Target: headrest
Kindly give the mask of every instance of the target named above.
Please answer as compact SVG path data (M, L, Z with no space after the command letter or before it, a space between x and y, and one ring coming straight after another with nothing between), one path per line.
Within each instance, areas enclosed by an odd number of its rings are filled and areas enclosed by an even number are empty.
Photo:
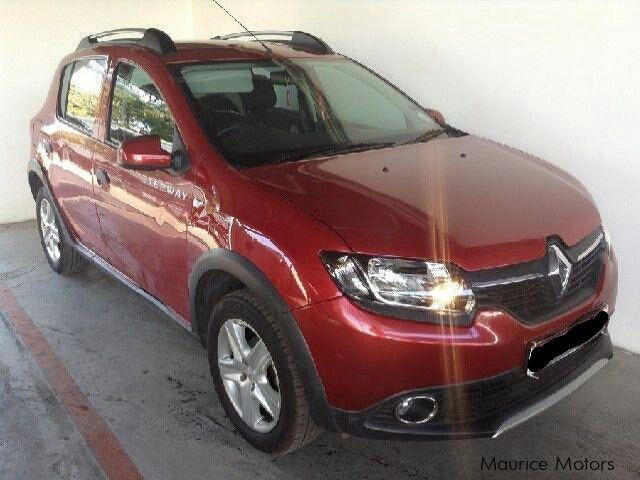
M246 110L250 111L265 110L273 108L277 101L276 93L272 84L265 76L253 76L253 91L243 95Z

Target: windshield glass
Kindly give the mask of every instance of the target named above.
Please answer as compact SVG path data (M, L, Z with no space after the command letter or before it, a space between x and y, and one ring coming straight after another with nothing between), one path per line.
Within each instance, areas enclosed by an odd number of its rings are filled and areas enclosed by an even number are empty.
M444 133L443 129L420 107L396 89L363 67L347 59L300 59L215 63L181 66L179 76L209 137L231 163L241 166L256 166L303 159L315 156L366 150L424 140Z

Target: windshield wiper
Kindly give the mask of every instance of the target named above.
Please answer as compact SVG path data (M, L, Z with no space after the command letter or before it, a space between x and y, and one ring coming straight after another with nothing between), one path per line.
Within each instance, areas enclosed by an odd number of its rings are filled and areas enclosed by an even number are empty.
M438 129L436 130L429 130L425 132L414 138L402 143L404 145L411 144L428 142L428 141L441 135L447 131L443 129Z
M383 148L395 145L393 142L367 142L365 143L339 144L335 145L326 145L290 151L276 158L274 163L283 163L298 160L330 155L352 153L370 150Z
M343 145L335 145L328 149L320 152L316 152L314 156L352 153L364 151L384 148L389 147L395 145L394 142L367 142L363 143L359 143Z

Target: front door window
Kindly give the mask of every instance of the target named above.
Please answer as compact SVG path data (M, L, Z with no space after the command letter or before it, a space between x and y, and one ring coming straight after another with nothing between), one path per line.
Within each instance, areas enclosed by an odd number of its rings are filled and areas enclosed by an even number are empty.
M173 150L174 122L168 107L154 83L147 73L131 64L121 63L116 70L116 78L112 98L109 139L117 145L130 138L146 135L159 135L162 147L169 152Z

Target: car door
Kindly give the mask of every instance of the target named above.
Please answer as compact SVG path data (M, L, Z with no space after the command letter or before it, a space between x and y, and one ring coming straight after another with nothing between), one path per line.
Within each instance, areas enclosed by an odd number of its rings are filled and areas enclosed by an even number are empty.
M146 171L126 169L117 163L118 148L128 139L145 135L156 135L160 137L162 147L175 155L185 154L180 135L168 107L154 81L141 67L121 61L115 67L111 76L111 88L103 143L95 155L96 195L96 206L103 236L110 252L109 259L113 266L139 286L184 316L186 307L186 228L192 200L192 183L189 175L174 169Z
M98 129L97 119L105 78L107 63L106 57L93 57L80 59L70 63L61 70L61 76L56 119L54 123L43 127L44 140L46 145L43 160L52 189L62 214L75 239L89 249L98 253L104 251L104 243L101 236L95 208L93 185L92 161L94 152L100 143L96 137Z

